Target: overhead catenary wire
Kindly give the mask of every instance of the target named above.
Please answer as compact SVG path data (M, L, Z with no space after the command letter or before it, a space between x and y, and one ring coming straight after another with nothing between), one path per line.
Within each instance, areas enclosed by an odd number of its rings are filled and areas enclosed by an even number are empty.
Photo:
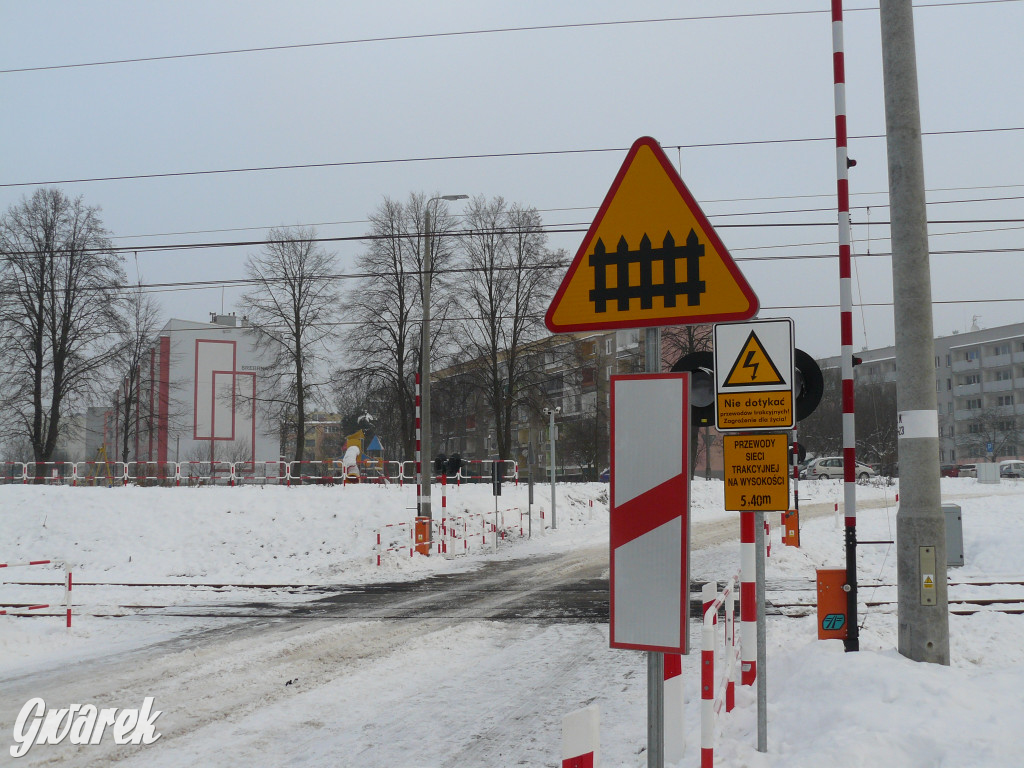
M828 10L810 9L698 15L672 17L535 25L421 33L349 39L345 40L263 46L164 55L2 69L0 75L158 62L200 58L356 45L362 45L469 36L627 26L772 17L820 15L827 14ZM949 2L917 3L914 8L929 9L959 6L1006 4L1022 0L953 0ZM846 13L877 11L878 5L846 9Z
M293 170L402 164L426 162L580 155L629 151L626 147L592 148L481 153L457 155L444 155L325 162L298 164L264 165L245 167L133 174L0 183L0 188L9 188L119 181L125 181ZM811 137L696 143L692 144L663 144L664 149L678 148L686 149L789 144L793 143L834 141L833 137ZM922 136L943 136L998 133L1024 131L1024 126L977 128L922 132ZM884 139L886 134L865 134L848 137L853 140L871 140Z
M233 232L267 230L281 227L276 225L269 225L229 227L140 234L112 235L111 240L135 239ZM834 196L834 191L821 193L794 194L712 199L702 201L703 205L771 200L808 199ZM928 192L967 191L970 190L1022 188L1024 184L1002 184L998 185L951 187L939 187L928 189ZM349 219L345 220L304 223L289 226L307 227L365 225L370 223L369 219ZM538 213L552 213L578 211L595 211L599 206L572 206L568 207L542 208L536 209ZM877 192L850 192L851 197L888 195L884 190ZM1024 196L1000 198L978 198L979 201L992 201L1024 199ZM465 218L465 213L451 213L452 218ZM958 202L972 202L976 200L963 200L959 201L934 201L943 203ZM874 207L889 207L885 204L873 203ZM853 206L853 210L859 210L868 206ZM718 214L710 214L708 218L713 218Z

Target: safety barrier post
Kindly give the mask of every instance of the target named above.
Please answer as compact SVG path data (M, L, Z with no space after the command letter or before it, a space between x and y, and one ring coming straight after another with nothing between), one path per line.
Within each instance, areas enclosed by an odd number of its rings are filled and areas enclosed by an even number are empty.
M736 577L732 577L720 595L714 582L702 586L703 619L701 661L701 768L712 768L714 760L714 744L715 720L724 703L727 712L732 710L734 703L734 687L736 652L732 620ZM721 683L715 687L715 643L719 609L725 606L724 652L723 656L724 666ZM741 653L748 653L744 648Z
M741 680L742 685L752 685L756 679L757 613L755 574L756 561L755 540L755 512L743 510L740 514L741 536L741 570L742 578L740 590L741 630L741 647L742 651Z
M664 743L664 758L667 763L678 763L683 759L685 748L685 723L684 710L685 698L682 671L681 654L664 653L663 677L664 681L663 699L664 703L663 714L665 727L663 735Z
M596 703L584 708L573 712L563 717L562 724L561 755L561 768L589 768L600 765L599 708Z

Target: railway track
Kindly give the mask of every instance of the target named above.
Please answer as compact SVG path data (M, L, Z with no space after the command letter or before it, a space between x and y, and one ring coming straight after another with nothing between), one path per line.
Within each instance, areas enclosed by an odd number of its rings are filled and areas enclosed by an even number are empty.
M466 574L437 575L422 581L356 585L151 582L147 583L83 582L76 586L135 591L145 589L153 601L82 605L75 614L103 618L154 616L179 618L329 620L353 621L366 620L398 621L451 618L570 623L603 623L609 621L609 595L607 578L587 578L531 591L528 600L520 600L521 587L476 586ZM968 616L982 611L1024 615L1024 579L1009 578L950 582L949 613ZM769 580L766 589L766 615L796 618L816 613L816 589L813 579ZM169 589L191 589L198 598L204 593L270 592L265 600L236 600L223 602L159 600L159 592ZM862 584L862 609L883 613L895 613L897 600L872 598L875 591L896 589L896 584ZM698 584L691 584L690 617L699 619L703 613ZM474 613L473 604L490 603L500 596L503 608ZM13 586L61 586L54 582L25 582L7 582ZM957 596L955 592L968 588L983 589L986 595ZM0 608L25 609L32 603L5 603ZM299 601L273 599L285 595Z

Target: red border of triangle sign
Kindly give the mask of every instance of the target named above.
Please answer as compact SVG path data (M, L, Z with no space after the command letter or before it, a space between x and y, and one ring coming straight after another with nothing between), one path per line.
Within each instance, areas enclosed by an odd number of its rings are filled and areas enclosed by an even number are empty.
M658 143L652 137L641 137L633 143L545 314L545 323L552 333L749 320L756 315L760 306L756 295Z

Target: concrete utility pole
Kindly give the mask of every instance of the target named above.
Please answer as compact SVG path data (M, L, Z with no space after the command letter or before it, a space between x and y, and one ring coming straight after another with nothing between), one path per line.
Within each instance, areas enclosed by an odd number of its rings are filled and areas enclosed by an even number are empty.
M556 505L556 459L555 455L556 443L556 431L555 418L561 409L560 405L553 408L544 408L543 413L549 416L549 472L551 507L551 526L552 530L557 530Z
M421 475L420 480L421 496L418 500L418 516L432 518L431 491L431 475L433 463L431 439L430 400L430 380L431 372L430 349L430 294L433 267L430 246L430 205L440 200L451 201L467 199L467 194L434 196L427 201L424 211L424 243L422 293L421 366ZM427 526L427 537L429 542L433 527Z
M912 0L880 0L880 10L890 203L897 374L900 483L901 500L897 520L898 618L898 652L913 660L949 665L949 640L945 524L941 508L931 293L924 178Z

